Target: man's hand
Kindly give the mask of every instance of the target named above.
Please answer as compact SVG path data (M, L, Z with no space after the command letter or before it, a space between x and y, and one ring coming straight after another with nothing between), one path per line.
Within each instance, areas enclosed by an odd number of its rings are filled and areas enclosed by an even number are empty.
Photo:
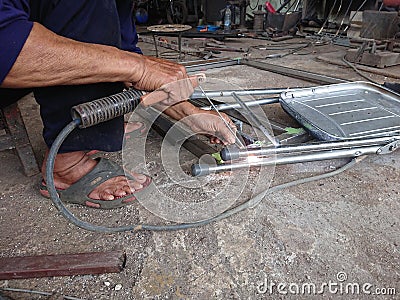
M222 117L225 119L226 123L220 117L217 112L213 111L204 111L199 109L199 112L188 116L184 122L191 128L194 132L202 134L209 135L211 143L219 144L220 143L226 145L235 143L236 139L235 135L237 128L229 117L225 114L221 113ZM228 128L226 124L228 124L230 128Z
M176 120L180 120L189 127L196 133L203 134L209 136L211 143L220 143L226 145L235 143L236 139L236 127L230 118L225 113L220 113L227 123L223 121L216 111L208 111L202 110L188 102L183 102L165 109L159 104L157 108ZM226 125L226 123L230 125L230 130Z
M140 78L137 80L132 82L132 86L137 89L150 92L152 92L142 97L142 104L145 106L149 106L161 102L164 106L169 106L188 99L193 92L195 87L199 84L197 75L189 78L183 65L153 57L142 56L141 66L135 70L135 77Z
M170 106L175 104L186 100L190 98L194 91L194 89L198 84L198 77L196 76L187 78L165 84L156 90L146 95L142 96L141 103L145 107L153 105L157 103L161 103L165 106Z

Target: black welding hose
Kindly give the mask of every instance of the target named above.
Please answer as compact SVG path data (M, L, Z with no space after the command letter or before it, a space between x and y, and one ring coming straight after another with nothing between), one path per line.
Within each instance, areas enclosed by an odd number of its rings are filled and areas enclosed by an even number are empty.
M56 190L53 175L56 156L62 144L71 132L78 127L83 128L89 127L125 114L134 110L139 105L142 92L133 89L129 89L117 94L105 97L89 102L72 107L72 115L73 121L68 124L59 134L50 148L46 165L46 184L51 198L54 204L64 217L77 226L87 230L99 232L114 232L129 231L136 227L135 226L115 227L117 228L109 227L99 226L79 220L64 206Z
M76 119L71 122L62 130L53 143L48 155L46 166L46 185L49 192L51 198L54 204L63 216L69 221L79 227L90 231L101 232L115 232L128 231L132 230L137 226L116 227L116 228L93 225L93 224L83 221L74 216L65 206L60 199L55 187L54 179L53 175L55 159L59 149L62 144L69 134L76 128L80 125L80 119Z
M179 230L198 227L227 218L247 208L252 208L259 204L266 195L283 189L289 187L312 181L318 180L330 177L340 173L353 166L357 160L353 159L348 163L335 171L278 185L264 191L240 205L226 211L217 216L198 222L170 225L137 224L117 227L109 227L96 225L80 220L67 209L60 199L56 189L53 176L55 160L60 147L69 134L78 127L85 128L124 114L133 110L140 103L141 92L130 90L121 93L82 104L73 108L73 120L62 130L53 143L48 155L46 166L46 184L50 197L54 204L63 216L70 222L79 227L90 231L108 233L117 232L147 230L158 231L166 231Z
M193 228L202 226L224 219L244 210L248 208L252 208L259 204L265 196L274 192L290 187L309 182L324 179L341 173L353 166L357 161L357 159L352 159L351 161L335 171L311 177L301 179L275 186L260 193L254 197L248 200L244 203L226 211L217 216L202 221L172 225L161 225L139 224L117 227L108 227L96 225L80 220L67 209L59 197L55 187L53 174L55 158L61 145L66 138L74 129L78 127L80 123L80 119L75 119L62 130L54 142L49 152L46 167L46 184L52 200L54 204L63 216L70 222L79 227L90 231L107 233L116 232L147 230L156 231L172 231Z

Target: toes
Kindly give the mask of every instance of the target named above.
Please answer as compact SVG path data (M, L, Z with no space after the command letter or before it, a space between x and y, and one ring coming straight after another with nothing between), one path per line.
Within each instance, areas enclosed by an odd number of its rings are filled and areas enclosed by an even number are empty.
M133 173L132 175L137 182L141 184L145 183L147 179L147 176L142 174L137 173Z
M127 193L122 189L117 189L119 190L115 190L113 194L114 196L119 197L123 197L127 195Z
M131 195L133 196L123 200L123 203L131 202L136 199L133 194L137 191L139 191L144 188L146 183L150 179L146 176L141 174L134 174L134 180L130 180L128 181L126 177L122 176L117 177L109 180L100 185L93 190L88 196L90 198L96 200L100 200L111 201L119 198ZM87 206L97 208L101 208L102 205L88 201L86 203Z
M105 190L101 193L100 194L100 199L107 200L114 200L115 198L115 191L114 191L111 189L107 189Z
M137 191L143 188L143 185L140 183L136 181L129 181L130 190L131 189L133 189L132 194L135 191Z
M100 191L99 190L95 190L93 191L87 196L90 198L98 200L115 200L114 191L110 189L104 189Z
M123 192L124 191L126 195L133 194L135 191L135 189L131 187L131 186L127 184L127 186L126 184L123 188Z
M123 197L127 195L133 194L135 191L135 189L127 184L125 181L125 185L121 187L114 191L114 195L118 197Z

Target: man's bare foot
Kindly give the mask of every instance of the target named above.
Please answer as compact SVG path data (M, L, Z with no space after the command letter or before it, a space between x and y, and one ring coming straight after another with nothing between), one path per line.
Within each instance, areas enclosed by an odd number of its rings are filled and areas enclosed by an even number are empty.
M97 162L89 157L82 151L76 151L78 152L63 153L57 155L54 167L54 180L56 188L61 190L65 190L92 170L96 166ZM135 173L131 174L136 180L129 180L124 176L120 176L112 178L94 188L94 189L88 196L89 198L99 200L107 200L111 201L132 194L136 191L141 190L148 179L145 175ZM45 166L47 158L47 153L42 168L42 173L44 179L46 175ZM88 202L87 200L86 205L92 207L99 208L100 204ZM132 195L132 197L124 202L131 202L136 198Z

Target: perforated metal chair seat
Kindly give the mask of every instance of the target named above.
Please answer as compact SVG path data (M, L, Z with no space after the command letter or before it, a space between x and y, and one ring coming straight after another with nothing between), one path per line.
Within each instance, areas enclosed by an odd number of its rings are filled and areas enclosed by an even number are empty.
M295 119L316 138L327 141L356 139L385 136L400 135L400 95L378 85L364 82L354 82L313 88L309 88L287 92L281 95L280 100L283 109Z

